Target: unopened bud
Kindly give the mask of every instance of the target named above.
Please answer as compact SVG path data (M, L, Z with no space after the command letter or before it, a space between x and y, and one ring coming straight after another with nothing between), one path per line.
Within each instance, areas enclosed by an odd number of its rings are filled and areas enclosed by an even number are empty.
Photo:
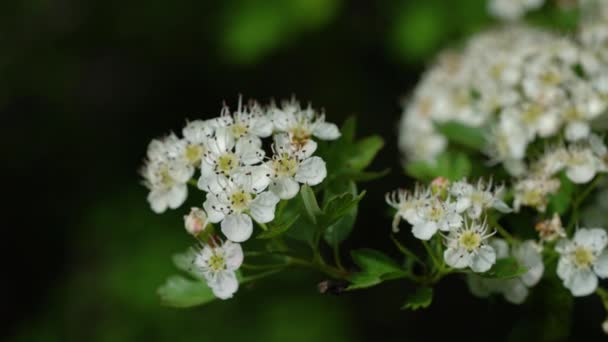
M443 199L447 198L447 193L450 182L447 178L443 177L436 177L431 183L431 190L433 194Z
M545 242L550 242L562 237L566 236L560 217L555 213L551 220L545 220L540 222L536 224L535 228L539 235L541 241Z
M199 208L193 207L188 215L184 216L185 227L189 234L196 236L206 228L208 221L207 216L204 210Z

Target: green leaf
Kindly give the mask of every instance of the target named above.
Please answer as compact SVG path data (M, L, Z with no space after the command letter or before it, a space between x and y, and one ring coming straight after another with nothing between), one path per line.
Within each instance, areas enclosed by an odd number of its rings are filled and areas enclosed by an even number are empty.
M428 182L437 177L444 177L450 180L455 181L459 180L470 175L472 168L471 163L467 155L461 152L453 152L447 151L439 155L434 163L430 161L416 161L406 164L405 171L408 175L420 181Z
M351 143L353 142L355 138L356 126L356 117L352 116L351 115L344 123L341 129L341 134L340 141L346 143Z
M416 310L426 308L431 305L433 297L433 289L429 287L418 287L415 292L411 294L407 297L405 302L401 309L404 310L408 309L411 310Z
M257 235L256 239L269 239L277 237L283 234L297 222L301 215L297 214L292 217L287 219L285 222L270 224L267 231L263 231Z
M193 267L192 267L195 256L195 251L192 247L186 251L182 253L178 253L174 254L172 258L173 262L178 269L187 273L196 279L203 279L201 274L193 271Z
M479 275L486 278L505 279L514 278L525 274L528 270L527 268L520 265L516 259L512 257L497 260L494 266L487 272Z
M360 267L361 271L353 274L349 278L352 284L347 288L350 290L365 288L376 285L387 279L394 279L404 276L406 273L394 260L382 253L376 250L370 249L361 249L350 252L354 262Z
M302 201L307 213L310 220L315 224L317 223L317 217L322 213L315 196L315 194L311 187L307 185L302 185L300 192Z
M384 145L383 139L379 136L370 136L359 141L355 143L354 150L346 162L346 167L350 169L359 171L365 169L373 160L377 153L381 150Z
M329 200L329 201L325 207L322 214L319 219L319 224L323 227L327 227L335 223L344 216L351 212L351 210L356 209L357 205L365 195L367 191L363 191L358 195L354 195L351 193L346 193L336 196Z
M446 136L449 140L458 144L478 151L486 145L486 139L484 135L484 131L482 128L469 126L463 124L455 121L448 122L435 124L439 132Z
M568 209L574 196L574 192L576 187L575 184L570 181L563 171L560 174L560 187L557 193L549 196L548 211L549 213L554 212L560 214L564 214Z
M383 177L390 173L391 170L392 169L388 168L381 171L365 171L349 173L344 173L344 176L353 181L358 182L364 182L378 179Z
M349 236L355 223L358 212L358 203L349 210L339 219L333 224L328 226L324 231L324 239L330 246L335 247L337 246ZM346 191L349 191L355 197L357 193L357 188L355 183L351 181L348 182L338 182L333 186L335 187L341 184L345 184L341 187ZM331 193L331 187L326 190L326 196Z
M181 308L185 308L204 304L212 301L216 298L211 290L203 280L193 280L180 276L172 276L157 290L163 304L169 306Z

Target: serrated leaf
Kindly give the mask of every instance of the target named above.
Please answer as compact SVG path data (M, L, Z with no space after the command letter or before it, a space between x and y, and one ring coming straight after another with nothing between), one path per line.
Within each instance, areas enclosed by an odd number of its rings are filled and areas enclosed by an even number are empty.
M376 250L370 249L361 249L350 252L354 262L360 267L361 271L354 273L349 277L349 280L352 284L346 289L349 290L361 289L376 285L382 282L383 280L392 279L403 277L406 273L394 260L382 253Z
M358 212L358 204L354 206L333 224L327 227L324 231L324 240L331 246L336 247L349 236L355 223ZM342 191L347 191L355 196L357 192L356 184L351 181L347 182L337 182L326 190L326 196L330 196L333 190ZM336 189L333 188L340 188Z
M211 289L207 286L205 282L201 280L193 280L180 276L172 276L157 290L163 304L169 306L181 308L185 308L204 304L212 301L216 299Z
M431 305L433 297L433 289L429 287L418 287L415 292L411 294L407 297L405 302L401 309L403 310L407 309L408 310L416 310L426 308Z
M355 209L357 205L365 195L367 191L364 191L357 195L353 195L352 193L344 193L340 195L336 196L329 200L323 211L322 215L319 218L319 224L323 227L327 227L334 224L339 220L350 212L354 207Z
M450 121L448 122L435 124L439 132L443 134L449 140L463 146L465 146L478 151L486 145L486 140L484 135L484 131L482 128L469 126L455 121Z
M277 237L288 231L298 220L301 215L297 214L285 221L277 224L272 224L267 227L269 228L267 231L263 231L257 235L256 239L269 239Z
M350 156L346 161L346 166L351 169L356 170L362 170L366 168L372 162L376 155L382 148L384 145L383 139L379 136L370 136L359 141L355 143L353 152Z
M353 142L355 138L356 126L356 117L352 116L350 116L343 124L341 130L341 141L345 142L346 143L351 143Z
M524 274L529 270L521 265L520 265L516 259L512 257L498 259L491 269L487 272L480 274L480 276L485 278L502 279L508 279L517 277Z

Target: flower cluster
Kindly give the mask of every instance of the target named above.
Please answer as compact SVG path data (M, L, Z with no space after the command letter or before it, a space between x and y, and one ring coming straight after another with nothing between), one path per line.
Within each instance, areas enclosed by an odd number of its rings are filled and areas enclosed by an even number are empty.
M309 106L304 108L293 98L279 106L274 104L264 107L254 102L245 106L240 102L235 112L224 106L219 117L213 119L189 121L183 129L181 138L172 133L163 138L154 140L149 144L146 163L142 170L146 185L149 189L148 201L153 211L159 213L180 207L188 197L188 183L193 184L206 195L202 207L194 207L184 219L186 230L194 236L200 236L213 224L220 224L221 231L227 240L224 244L220 238L213 235L195 259L194 263L201 271L216 295L221 298L231 297L238 287L235 273L243 259L240 243L249 239L253 232L253 221L263 225L273 220L276 206L280 200L288 200L298 195L300 184L317 185L325 179L327 172L324 160L314 154L318 145L314 139L333 140L339 137L340 133L336 125L325 121L323 114L319 114ZM273 138L269 147L263 144L265 138ZM272 155L267 156L265 151L272 151Z
M449 51L442 54L435 66L426 72L422 81L406 104L400 129L400 147L408 160L419 160L434 161L448 146L447 138L437 130L436 124L454 121L468 126L483 128L490 133L486 138L487 143L483 149L494 163L500 163L514 176L524 175L527 170L525 160L529 146L539 139L560 138L572 143L584 141L591 136L591 122L605 112L608 107L608 62L601 33L582 30L580 39L569 39L544 31L523 26L515 26L495 30L477 35L470 40L462 51Z
M493 186L491 181L487 182L480 180L474 185L464 180L452 183L442 178L437 178L428 189L418 185L413 193L403 190L398 190L386 195L386 200L388 204L397 210L393 222L393 231L398 231L398 226L401 219L407 221L412 227L412 233L418 239L428 241L439 231L443 232L447 249L443 252L445 261L449 266L456 268L464 268L469 267L476 272L486 272L494 264L496 255L492 247L487 244L487 239L494 234L489 229L486 221L482 219L483 215L487 210L494 209L504 212L509 212L510 208L501 200L503 186Z
M521 18L528 12L540 8L543 4L545 0L488 0L488 11L491 15L500 19L509 21L516 20Z

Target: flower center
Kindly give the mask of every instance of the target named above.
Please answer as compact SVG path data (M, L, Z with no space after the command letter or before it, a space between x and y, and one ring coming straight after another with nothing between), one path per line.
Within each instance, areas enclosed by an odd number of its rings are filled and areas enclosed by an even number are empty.
M309 139L311 134L309 130L305 127L301 125L300 125L291 129L291 131L290 131L293 144L299 147L303 146L307 143Z
M272 161L272 167L274 171L276 176L294 176L298 168L298 162L295 158L290 156L286 154L282 154L282 155Z
M200 161L204 151L202 146L197 144L189 144L186 148L185 152L185 156L188 162L193 165Z
M241 137L247 134L248 132L248 126L238 122L236 123L234 123L231 127L232 132L235 137Z
M574 261L576 265L582 268L586 268L590 266L595 260L595 257L591 250L588 249L584 247L583 247L578 246L574 252Z
M459 241L460 245L466 249L470 252L476 249L480 246L482 240L480 234L477 233L472 231L466 231L460 236Z
M241 191L234 192L230 197L231 206L234 211L241 212L249 207L249 203L251 202L252 198L250 194L241 190Z
M238 166L238 158L232 153L225 153L218 158L217 163L216 169L223 173L225 175L229 175L234 168Z
M170 187L174 185L174 181L172 177L170 176L169 172L169 168L165 165L159 170L160 180L160 181L163 186Z
M211 270L215 272L219 271L224 270L226 265L225 260L223 256L218 254L214 254L209 258L208 262L208 266Z
M541 107L537 105L532 105L532 106L522 113L522 120L526 123L530 124L534 124L541 116L543 112Z
M429 212L429 218L433 221L437 222L438 221L444 216L444 211L440 204L436 204L432 206Z

